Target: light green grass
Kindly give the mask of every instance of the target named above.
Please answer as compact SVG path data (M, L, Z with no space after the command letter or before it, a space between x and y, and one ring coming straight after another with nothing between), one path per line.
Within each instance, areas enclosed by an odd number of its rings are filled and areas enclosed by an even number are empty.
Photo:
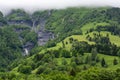
M85 33L92 28L94 29L98 28L96 27L100 25L102 26L109 25L109 23L105 23L105 22L100 23L92 22L94 23L89 23L84 25L81 29L83 31L83 35Z
M88 44L91 44L89 45L94 44L96 43L94 42L88 41L86 38L87 35L83 34L84 35L73 35L68 37L63 40L65 44L67 42L69 43L64 45L66 46L65 47L66 50L70 50L72 46L73 45L69 42L69 38L73 38L75 40L88 42ZM120 37L115 35L111 35L111 33L106 31L102 31L100 34L103 36L107 36L105 35L109 34L109 36L111 43L113 43L117 45L118 46L120 46ZM57 49L62 48L63 43L62 45L62 41L58 43L57 44L55 47L48 48L47 50L59 50ZM92 37L93 37L93 33L99 33L95 31L88 34ZM42 52L44 52L43 50Z
M120 67L120 58L116 56L105 55L103 54L98 53L97 56L99 57L100 61L100 62L96 64L96 67L102 68L104 67L101 67L101 62L102 58L104 58L107 65L108 65L107 69L115 69ZM113 60L116 59L118 60L118 64L117 65L113 65ZM84 57L88 56L89 55L90 57L91 53L85 53Z
M111 33L106 31L104 31L100 32L100 34L103 36L107 36L105 35L109 34L109 36L111 43L113 43L118 46L120 46L120 37L115 35L111 35ZM92 37L93 37L93 33L98 33L98 32L95 31L88 34Z
M102 58L104 58L106 62L106 63L108 66L107 70L108 69L115 69L119 67L120 65L120 61L119 63L120 59L120 58L116 56L105 55L103 54L98 53L97 55L99 58L100 62L98 62L95 66L95 67L104 68L102 67L101 66L101 62ZM63 59L66 60L68 65L71 63L71 58L59 58L55 58L55 62L56 60L58 65L62 65L62 63ZM85 59L88 55L91 56L91 53L84 53L84 56L81 57L84 61ZM117 65L113 65L113 60L116 59L118 60L118 64ZM84 65L90 66L89 64L81 64L83 65L78 65L79 68L83 68ZM92 67L93 66L91 66L91 67Z
M69 38L74 38L72 39L77 40L81 42L82 41L88 42L88 44L96 44L93 42L89 41L86 39L86 35L73 35L69 37L68 37L63 40L64 42L64 43L68 42L68 44L65 44L65 47L66 50L70 50L72 46L73 45L69 42ZM62 47L63 43L62 45L62 41L58 43L57 44L55 47L48 48L48 50L56 50Z
M63 58L55 58L55 62L56 60L58 65L62 65L63 60L66 60L67 64L70 64L71 60L71 58L65 58L61 57Z

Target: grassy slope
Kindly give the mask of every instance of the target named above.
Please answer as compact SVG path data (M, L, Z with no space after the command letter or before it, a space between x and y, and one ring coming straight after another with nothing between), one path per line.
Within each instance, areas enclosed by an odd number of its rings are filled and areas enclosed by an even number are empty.
M78 40L79 41L85 41L89 43L90 44L96 44L93 42L91 42L86 39L86 36L88 36L84 34L82 35L73 35L68 37L64 39L64 42L68 42L67 46L66 44L65 47L68 51L69 49L70 51L71 45L69 41L69 37L70 39L71 37ZM100 59L105 58L106 61L108 66L110 67L107 69L114 69L120 66L120 64L116 65L113 65L113 62L114 58L118 59L119 61L119 58L115 56L111 56L102 54L98 54L98 55ZM111 33L106 31L102 31L101 33L103 36L107 36L105 35L109 34L109 36L111 43L113 43L117 45L118 46L120 46L120 37L119 36L111 35ZM98 24L94 23L89 23L85 25L82 27L83 34L84 33L91 28L94 28L95 29L97 25L110 25L107 23L96 23ZM58 42L60 43L57 43L57 46L47 49L49 50L53 49L51 50L58 49L61 47L62 47L62 42ZM61 65L62 59L63 58L57 58L56 61L58 61L58 65ZM72 59L68 58L65 58L68 63L70 63L70 60ZM90 36L93 36L93 33L98 33L94 31L94 32L89 33ZM99 67L101 67L99 62L96 66ZM86 53L84 57L83 55L84 59L87 55L91 55ZM83 68L83 65L82 66Z
M108 69L114 69L120 66L120 64L114 65L113 64L113 60L116 58L118 61L119 63L120 59L120 58L116 56L111 56L98 53L100 54L97 55L101 61L102 58L104 58L106 62L109 67ZM71 58L57 58L55 59L58 63L58 65L61 65L62 64L62 60L65 59L66 60L68 64L70 64ZM83 57L81 58L85 59L88 55L91 56L91 53L85 53ZM102 68L100 62L96 64L96 66ZM80 65L80 66L82 69L84 65L86 65L86 64L83 65Z
M113 60L116 58L119 62L119 58L115 56L111 56L102 54L98 54L100 60L103 58L105 58L105 62L106 60L107 64L109 67L108 69L115 69L119 67L120 65L120 64L116 65L113 65ZM68 42L67 46L66 44L65 47L68 51L69 49L70 51L71 45L69 42L69 38L71 37L78 40L79 41L86 41L90 44L96 44L93 42L89 42L91 41L86 40L86 35L73 35L69 37L68 36L65 40L64 38L64 42ZM102 32L100 33L104 36L107 36L105 35L109 33L110 39L111 42L117 44L115 45L120 46L120 41L119 43L120 39L118 36L111 35L109 32ZM68 64L70 64L71 58L55 58L55 61L59 64L57 65L62 65L62 60L65 59L66 60ZM61 42L57 44L57 46L50 48L48 48L48 50L52 50L59 49L61 46L62 48L62 42ZM96 67L98 67L102 68L100 62L96 64ZM84 54L83 59L86 58L87 55L92 55L89 53L85 53L85 56ZM84 65L87 65L85 64L83 65L78 66L82 69ZM91 34L90 32L90 36L94 35L92 34L97 32L92 32ZM31 72L34 73L38 70L36 68L34 71ZM44 52L44 51L45 50L41 51Z
M70 50L71 46L71 44L69 42L69 38L73 37L71 38L76 39L79 41L85 41L89 43L90 44L96 44L93 42L91 42L86 39L86 36L88 36L84 34L82 35L73 35L69 37L68 36L65 40L64 38L64 42L68 42L67 46L66 44L65 46L67 50ZM111 33L109 32L103 31L100 33L104 36L107 36L105 35L109 34L109 36L111 43L113 43L117 45L118 46L120 46L120 37L119 36L111 35ZM51 50L58 49L61 47L62 47L62 42L61 42L57 43L58 44L54 47L50 48L47 49L50 50L53 49ZM88 34L91 36L93 36L93 33L98 33L96 32L92 32Z
M120 64L116 65L113 65L113 61L115 57L119 62L120 59L119 58L115 56L111 56L102 54L98 54L98 55L101 61L102 58L105 58L105 62L106 61L108 66L110 66L106 69L115 69L119 67L120 65ZM69 38L71 37L78 40L79 41L86 41L90 44L96 44L93 42L89 42L91 41L86 40L86 36L88 36L84 34L82 35L73 35L69 37L68 36L65 40L64 38L64 42L68 42L67 46L66 44L65 47L68 51L69 49L70 51L71 45L69 42ZM120 46L120 41L119 43L120 39L118 36L111 35L109 32L101 32L102 35L106 36L107 33L109 33L110 39L111 42L117 44L115 45ZM70 64L71 58L55 58L54 60L59 64L57 65L62 65L62 63L63 59L67 61L68 65ZM54 47L49 48L46 50L56 50L60 48L61 46L62 48L62 42L58 42L60 43L56 43L58 44ZM15 68L11 71L14 72L18 74L20 73L17 72L18 68L18 67ZM83 69L84 65L88 66L89 67L91 66L87 64L88 65L84 64L82 65L80 65L79 68ZM100 62L96 64L96 67L98 67L102 68ZM84 54L83 59L86 58L87 55L92 55L89 53L85 53L85 56ZM27 62L28 60L30 62L34 56L27 58ZM36 72L38 68L37 68L31 72L34 73L32 74L36 73ZM90 36L94 35L92 34L97 32L92 32L88 34L90 34ZM44 53L45 50L43 50L39 53Z
M85 34L81 35L73 35L68 37L64 39L64 42L68 42L67 46L66 44L65 47L68 51L69 49L70 51L71 45L69 42L69 38L71 37L78 40L79 41L85 41L89 43L90 44L96 44L93 42L89 42L91 41L86 40L86 36L88 35ZM63 23L64 25L65 17L61 16L61 14L64 14L64 10L62 13L62 10L60 14L59 11L57 14L57 12L51 16L57 17L56 16L58 17L56 18L60 18L58 22L63 22L62 23L61 26L59 23L59 27L57 23L57 22L52 22L52 23L51 26L52 24L52 29L56 29L55 30L57 33L58 31L63 29L61 27L62 25ZM119 64L115 66L113 66L113 59L115 58L119 59L117 58L119 57L106 55L100 54L98 54L98 55L100 59L104 57L106 61L107 62L109 62L107 64L109 65L109 69L115 69L115 68L120 66L120 64ZM108 23L104 22L99 23L95 22L91 23L88 23L84 25L81 29L83 32L84 33L88 30L92 28L94 28L95 29L97 25L104 25L102 26L106 25L110 25ZM120 46L120 41L119 43L120 39L118 36L111 35L109 32L101 32L102 35L107 35L105 34L109 33L110 41L118 46ZM60 42L54 47L48 48L48 50L52 50L59 49L61 46L62 48L62 42ZM61 65L62 63L63 58L55 58L55 59L58 63L58 65ZM69 64L71 60L71 58L64 58L68 63ZM78 17L82 18L83 17L85 13L89 13L87 12L83 12L83 15L81 12L81 16ZM93 35L94 32L91 32L90 34L89 32L90 36L94 36ZM83 56L84 59L87 55L91 55L87 53L86 52L85 56ZM27 61L32 60L31 58L35 57L33 56L27 59L29 60ZM31 72L34 73L35 73L37 69L36 69ZM39 53L44 53L45 50L43 50ZM99 62L97 65L99 67L101 67ZM13 69L16 71L17 69L18 68ZM58 26L58 27L57 29L56 26ZM75 18L73 17L72 17L73 19ZM72 16L74 16L73 14ZM83 68L83 65L82 66Z
M92 23L88 23L84 25L81 29L83 32L83 34L87 31L91 29L91 28L96 29L97 26L101 25L102 26L109 25L109 23L104 22L96 23L98 22L94 22Z
M105 59L106 63L108 66L107 70L108 69L112 69L113 70L117 68L119 68L120 64L114 65L113 64L113 60L116 58L119 62L120 59L120 58L119 58L115 56L111 56L102 54L98 54L100 61L103 57ZM62 65L62 61L65 60L67 61L67 65L70 65L71 59L72 58L56 58L54 59L60 67ZM79 65L79 69L80 67L82 70L85 65L89 67L93 67L87 64L82 64L84 65ZM90 55L88 56L92 55L89 53L85 53L85 55L81 57L84 59L86 58L86 56ZM101 68L104 68L102 67L101 67L101 63L99 62L94 66ZM36 69L32 71L32 73L36 73L37 69L36 67Z
M105 35L109 34L109 36L111 43L113 43L117 45L118 46L120 46L120 37L119 36L111 35L111 33L106 31L102 31L101 33L103 36L107 36ZM92 37L93 35L93 33L99 33L97 32L93 32L88 34Z
M70 8L63 10L53 10L52 14L51 15L46 24L46 28L49 30L54 31L52 32L58 33L59 31L59 33L63 32L63 33L67 31L68 32L72 32L70 31L75 32L77 30L82 27L82 25L86 23L95 21L96 20L92 19L92 21L88 19L93 18L94 18L93 16L92 18L93 13L92 15L93 11L97 12L95 13L100 16L102 14L98 14L100 11L108 9L107 7L105 8L106 7L98 8L86 8L82 7L84 8ZM97 19L99 20L99 17L97 18L94 19ZM104 17L103 15L101 18Z
M67 50L70 50L72 44L69 42L69 38L71 38L75 39L79 41L85 41L89 43L90 44L94 44L94 42L91 42L86 39L86 35L73 35L69 37L68 37L62 41L64 41L64 43L68 42L67 46L66 44L65 47ZM57 43L57 46L47 49L49 50L54 49L60 49L58 48L62 47L62 42Z
M108 69L114 69L120 66L120 64L116 65L113 65L113 60L116 58L119 62L119 58L115 56L111 56L102 54L98 54L98 55L100 58L100 59L104 58L106 62L109 67ZM100 64L101 63L97 64L100 65Z

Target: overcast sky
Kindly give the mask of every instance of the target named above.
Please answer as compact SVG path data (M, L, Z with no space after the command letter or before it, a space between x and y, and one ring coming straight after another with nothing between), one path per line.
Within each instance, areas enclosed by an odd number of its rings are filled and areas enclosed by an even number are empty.
M41 10L46 9L58 9L70 7L89 6L107 6L120 7L120 0L0 0L0 11L5 12L3 13L10 11L11 9L22 8L28 11L32 11L40 9L40 10L43 9Z

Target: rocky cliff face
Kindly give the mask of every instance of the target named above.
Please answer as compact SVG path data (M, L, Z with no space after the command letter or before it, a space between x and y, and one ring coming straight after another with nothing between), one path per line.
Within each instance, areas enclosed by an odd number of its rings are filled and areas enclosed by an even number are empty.
M17 9L18 10L13 10L5 17L6 19L7 24L10 25L20 25L27 26L32 30L30 31L35 31L33 32L37 33L38 37L38 42L37 42L39 46L42 46L46 44L49 40L54 38L54 34L51 32L45 29L47 18L51 15L51 11L44 11L40 12L42 11L37 11L35 12L31 15L30 15L23 10ZM34 47L34 44L28 41L29 42L27 42L23 45L23 49L25 53L24 55L27 55L30 50ZM23 29L21 30L22 29L18 30L15 32L20 33L21 31L25 31ZM2 26L3 25L0 21L0 25ZM21 38L18 39L22 40ZM19 37L21 37L20 35Z
M45 30L45 28L46 20L44 19L42 19L39 24L40 24L40 28L37 33L38 33L38 45L43 46L41 45L45 45L49 40L54 38L54 34L51 32L47 30Z
M11 20L6 22L10 25L24 25L32 27L32 21L28 20Z

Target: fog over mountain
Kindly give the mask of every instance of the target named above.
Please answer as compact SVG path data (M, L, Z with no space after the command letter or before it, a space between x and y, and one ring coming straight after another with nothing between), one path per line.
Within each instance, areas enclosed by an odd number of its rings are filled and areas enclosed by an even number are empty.
M40 10L53 9L61 9L69 7L73 7L88 6L93 6L91 7L98 6L109 6L116 7L120 7L120 0L0 0L0 11L2 11L4 13L8 13L11 9L15 9L19 8L24 9L27 11L33 12L34 11L40 9Z

